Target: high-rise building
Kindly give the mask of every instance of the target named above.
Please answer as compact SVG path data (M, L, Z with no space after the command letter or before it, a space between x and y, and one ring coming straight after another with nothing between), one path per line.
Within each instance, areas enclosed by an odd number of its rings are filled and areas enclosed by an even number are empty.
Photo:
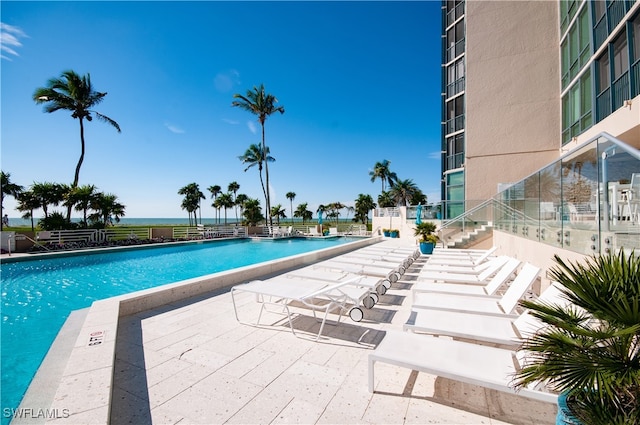
M443 29L442 36L442 198L445 202L445 217L450 218L495 195L501 186L516 182L560 157L564 153L602 132L606 132L634 147L640 148L640 2L633 0L586 1L582 0L547 1L475 1L454 0L442 2Z

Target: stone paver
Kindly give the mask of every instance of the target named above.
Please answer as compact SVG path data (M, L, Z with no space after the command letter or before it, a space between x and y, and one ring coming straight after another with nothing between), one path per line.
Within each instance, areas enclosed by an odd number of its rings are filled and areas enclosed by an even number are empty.
M116 366L111 413L112 424L144 423L217 424L317 423L322 424L457 424L554 423L555 407L545 404L380 363L376 364L376 392L372 394L367 391L367 356L384 337L384 330L400 329L409 316L411 282L397 282L372 310L365 311L365 319L358 324L345 317L342 323L325 327L324 335L317 343L314 339L318 326L308 311L298 308L294 326L299 337L294 336L282 316L270 313L265 314L260 327L237 323L235 318L230 293L225 290L193 302L121 318L116 347ZM255 320L260 308L251 295L246 294L240 298L239 313L244 321ZM422 256L412 267L418 269L427 259Z

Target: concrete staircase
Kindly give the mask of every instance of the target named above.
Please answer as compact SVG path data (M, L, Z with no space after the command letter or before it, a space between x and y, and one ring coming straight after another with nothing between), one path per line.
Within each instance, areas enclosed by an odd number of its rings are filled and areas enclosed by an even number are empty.
M465 233L461 233L449 239L446 244L448 248L470 248L479 243L493 237L493 227L492 223L487 223L475 228Z

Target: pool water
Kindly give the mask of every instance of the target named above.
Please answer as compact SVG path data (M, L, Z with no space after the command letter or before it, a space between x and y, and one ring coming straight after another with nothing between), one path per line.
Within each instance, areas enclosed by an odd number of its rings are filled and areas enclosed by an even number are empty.
M302 239L221 241L206 243L158 247L7 263L3 263L1 268L2 308L2 318L0 338L1 352L1 410L17 408L32 379L55 337L71 311L89 307L93 301L209 274L338 245L352 241L346 238L329 239L307 240ZM8 423L9 419L3 414L2 423Z

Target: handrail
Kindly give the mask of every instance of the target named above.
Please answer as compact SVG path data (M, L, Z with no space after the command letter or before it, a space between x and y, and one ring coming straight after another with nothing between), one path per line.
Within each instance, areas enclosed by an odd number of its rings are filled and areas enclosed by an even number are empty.
M442 222L440 229L446 228L450 225L484 208L488 205L495 201L493 198L489 198L478 205L466 211L452 219Z

